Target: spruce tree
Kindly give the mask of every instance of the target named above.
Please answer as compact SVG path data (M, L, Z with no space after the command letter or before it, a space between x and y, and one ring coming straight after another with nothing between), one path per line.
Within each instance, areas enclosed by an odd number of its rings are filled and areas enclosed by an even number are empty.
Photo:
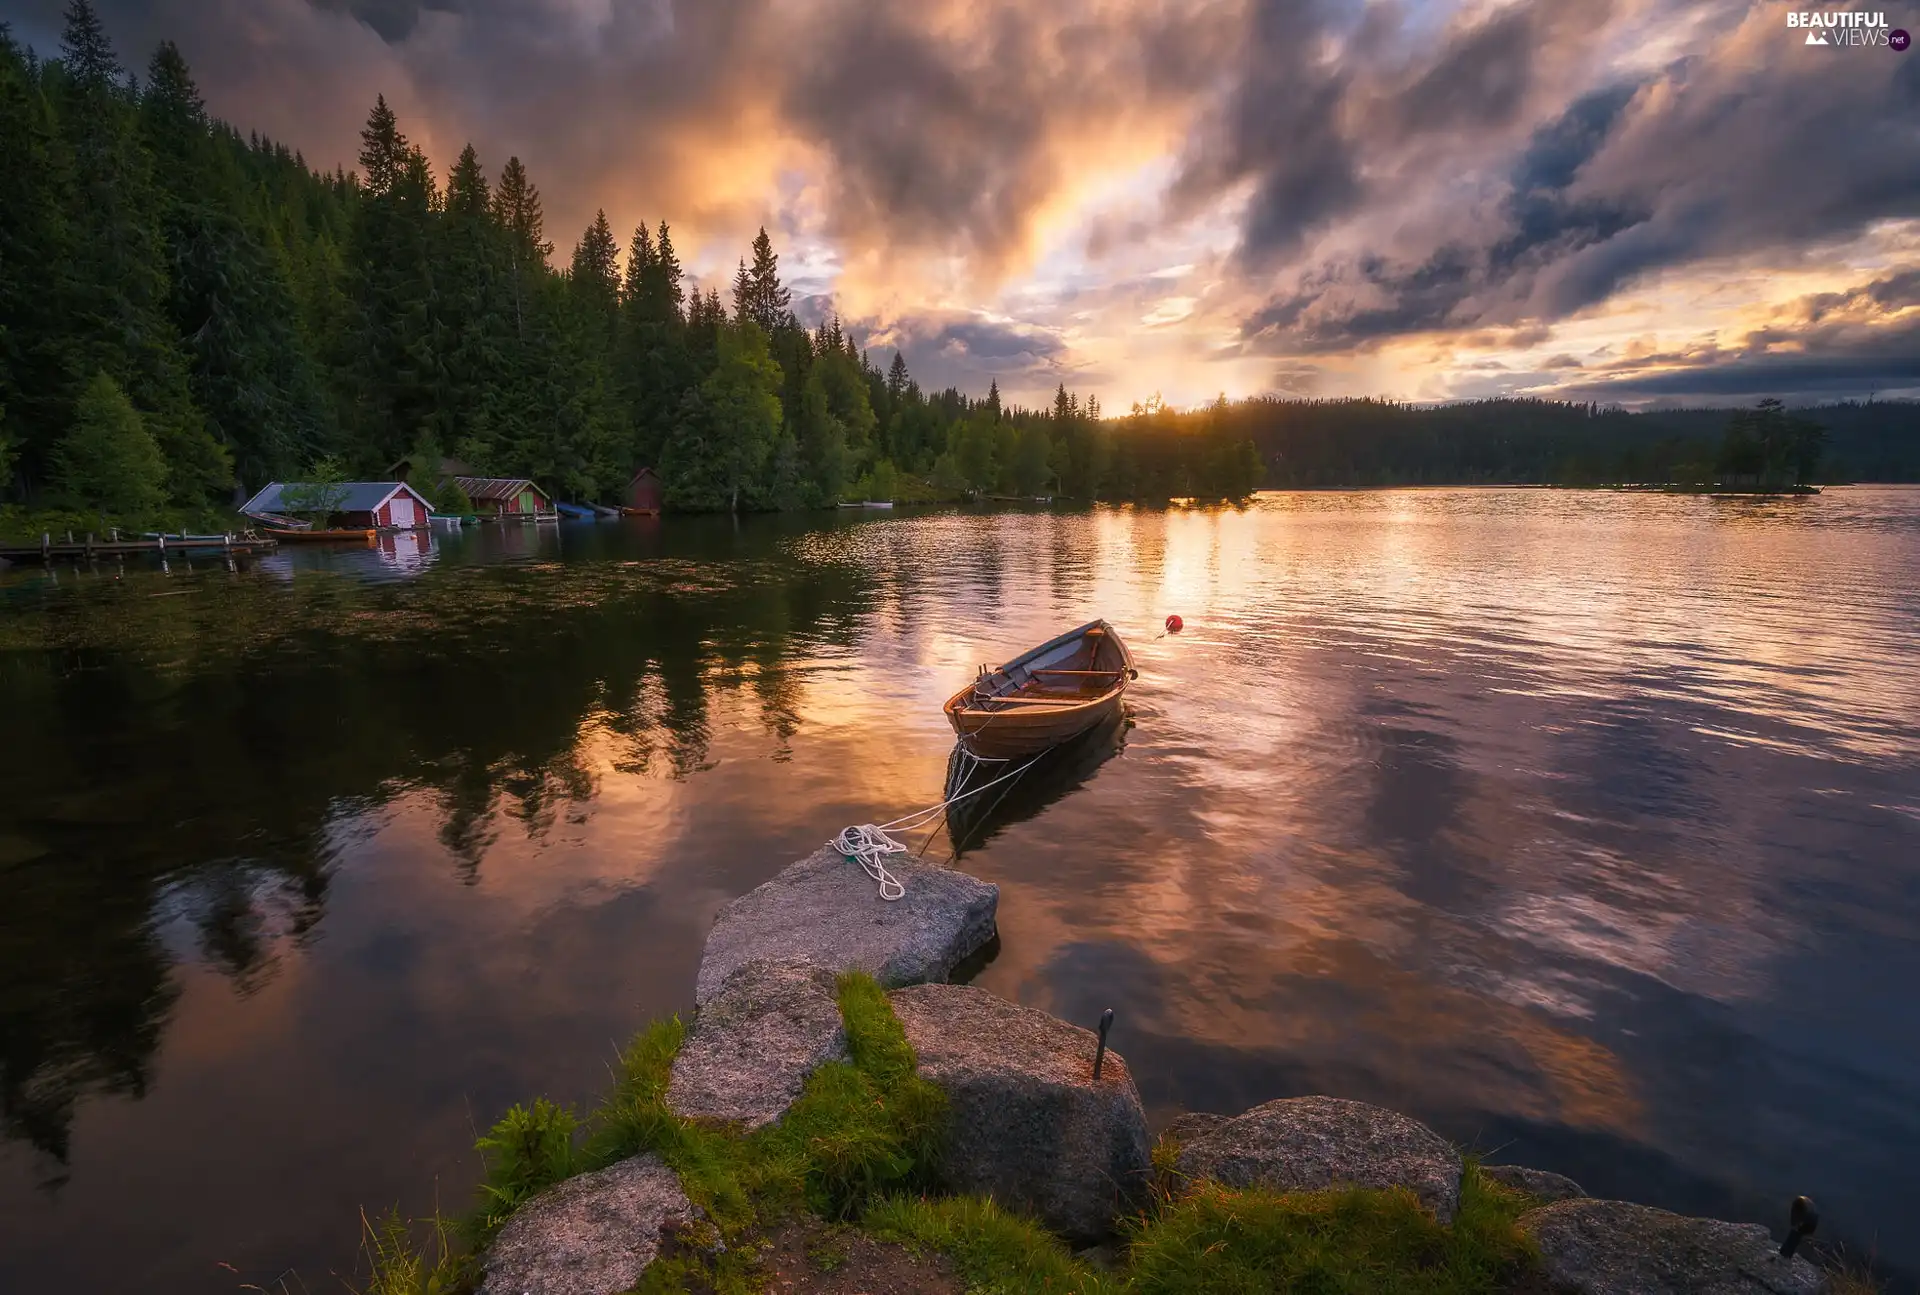
M635 230L630 247L623 297L620 346L616 374L618 387L628 421L628 473L643 466L656 466L687 395L703 376L689 354L687 343L688 324L681 314L682 273L666 222L660 223L656 240L643 225Z
M631 238L620 294L621 304L630 310L637 308L647 295L647 283L653 272L654 253L651 235L643 222L636 227Z
M449 176L445 199L445 211L448 216L474 221L486 218L491 210L491 195L485 175L473 145L469 142L464 147Z
M509 284L516 332L524 341L528 300L536 274L545 269L554 246L544 239L544 222L541 198L519 158L511 156L502 171L494 196L495 219L503 229L507 240Z
M577 296L585 306L599 316L611 318L619 302L618 250L604 211L600 210L586 230L574 252L571 265L571 280Z
M357 326L353 362L355 470L382 471L429 429L447 406L441 350L442 306L433 282L438 191L427 160L400 130L397 120L381 95L363 128L359 161L365 178L364 195L353 233L352 260Z
M659 224L655 246L655 253L651 264L650 299L663 322L679 323L682 312L684 296L682 267L673 248L669 227L663 219Z
M493 196L476 150L468 143L450 173L437 245L435 281L442 305L441 365L448 380L447 406L440 412L439 437L432 448L470 462L476 468L498 457L498 439L507 433L505 390L515 371L508 358L514 342L514 305L508 298L507 239L494 217ZM450 508L459 504L457 499L446 499Z
M161 506L166 497L167 463L138 413L120 386L104 372L96 374L76 403L73 426L54 448L51 464L54 482L72 501L130 521L143 519Z
M727 510L772 506L780 493L782 461L781 442L780 370L768 351L766 337L752 321L718 327L716 367L687 400L663 454L662 469L670 503L679 508Z
M177 48L168 41L153 56L141 105L141 133L154 160L160 222L172 271L166 309L189 357L189 386L211 434L230 453L241 480L257 486L311 456L329 436L331 414L316 359L299 327L293 292L281 260L273 255L266 232L252 221L243 182L215 136L192 76Z
M733 303L733 323L741 324L751 321L759 323L760 314L754 295L754 286L743 258L738 263L732 291ZM761 325L764 334L770 326Z
M73 235L68 260L74 370L112 376L140 411L171 467L168 477L175 501L197 506L225 493L233 481L230 455L210 436L189 389L187 361L166 312L170 284L150 157L138 132L137 105L90 0L70 0L65 14L58 113L64 141L73 161L72 204L66 216Z
M76 378L75 298L69 258L72 234L67 214L74 206L72 169L38 74L0 23L0 155L6 159L8 175L0 186L0 437L10 444L14 467L29 490L45 479L52 445L68 424ZM10 478L0 473L0 490Z
M749 272L750 294L750 316L768 334L791 321L791 293L779 280L777 258L764 225L759 231L752 245L753 263Z

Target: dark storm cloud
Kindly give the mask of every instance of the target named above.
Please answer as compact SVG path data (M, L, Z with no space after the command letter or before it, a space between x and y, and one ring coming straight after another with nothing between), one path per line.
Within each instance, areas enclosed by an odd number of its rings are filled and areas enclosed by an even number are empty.
M884 0L861 0L833 6L812 36L788 51L794 63L784 101L787 120L823 149L830 161L831 218L837 232L865 240L971 252L991 263L1023 247L1032 218L1069 172L1087 139L1128 121L1146 125L1155 114L1189 97L1229 32L1225 4L1146 4L1093 21L1076 20L1074 7L976 6L964 28L945 21L941 5L903 6Z
M351 165L375 93L385 93L442 172L472 139L491 172L518 153L541 188L561 258L599 206L620 224L670 219L684 251L706 245L698 270L729 275L734 257L762 221L776 236L799 297L847 290L838 268L873 281L876 302L913 259L953 268L953 282L1021 267L1048 215L1166 145L1159 170L1141 172L1123 197L1083 212L1088 267L1077 283L1120 266L1144 270L1142 247L1168 247L1167 259L1202 267L1166 280L1166 293L1200 300L1191 322L1156 330L1209 329L1192 354L1277 362L1288 383L1308 385L1324 378L1314 359L1426 334L1444 346L1544 342L1552 326L1668 271L1684 273L1721 257L1745 267L1803 266L1880 220L1920 216L1920 55L1804 48L1762 0L97 0L126 63L142 69L155 42L178 40L212 107L244 129L302 148L316 166ZM917 378L982 384L990 376L1085 377L1064 337L1124 318L1130 328L1154 307L1159 279L1124 310L1117 270L1080 302L1063 290L1024 318L1077 321L1071 333L987 323L970 314L892 322ZM1877 363L1862 332L1870 313L1900 310L1898 282L1780 323L1801 343L1823 326L1824 364ZM17 31L50 53L62 0L13 0ZM1785 362L1779 344L1696 356L1702 369ZM1212 328L1230 310L1237 346L1214 347ZM1210 241L1221 220L1236 220L1233 256ZM1691 48L1695 54L1655 67L1643 50Z
M1404 61L1392 48L1408 16L1390 5L1371 6L1352 24L1349 11L1315 0L1256 0L1241 44L1235 83L1219 109L1209 115L1190 146L1174 195L1178 207L1192 211L1223 190L1250 185L1239 250L1249 268L1265 268L1298 251L1310 236L1372 204L1394 202L1408 164L1447 166L1447 156L1480 135L1508 127L1520 117L1535 86L1541 54L1581 25L1601 26L1610 7L1608 0L1544 0L1506 7L1484 21L1450 28L1433 54ZM1341 57L1325 57L1328 44L1339 45ZM1404 156L1410 145L1425 155Z
M1481 127L1511 120L1521 108L1532 79L1534 50L1542 35L1536 9L1518 6L1503 10L1488 21L1461 34L1393 103L1400 130L1409 135Z
M1706 400L1730 396L1776 396L1790 401L1903 394L1920 391L1920 328L1909 328L1889 340L1889 354L1821 358L1763 355L1718 361L1687 352L1669 357L1677 367L1661 371L1629 373L1557 389L1557 393L1576 400L1629 403Z
M802 143L823 163L826 232L863 250L933 251L968 257L991 269L1024 251L1037 213L1097 150L1089 141L1150 135L1161 114L1183 112L1230 39L1241 0L1147 0L1125 7L1068 0L1059 7L935 0L908 6L885 0L613 0L603 6L571 0L99 0L110 30L137 66L162 36L177 39L218 112L298 146L321 165L353 164L359 128L375 93L386 93L410 133L429 141L441 170L470 138L493 169L510 152L524 157L547 198L553 233L563 248L600 206L686 221L716 214L733 230L776 223L796 195L786 185ZM59 0L27 0L43 31L57 31Z
M1363 193L1356 150L1341 130L1340 111L1349 90L1349 74L1338 65L1316 62L1312 50L1331 22L1325 6L1314 0L1262 0L1253 7L1234 75L1236 80L1223 105L1199 128L1172 196L1176 211L1189 213L1212 201L1221 192L1251 180L1254 186L1241 241L1242 258L1257 265L1291 252L1307 232L1355 208Z
M96 0L124 62L138 70L163 37L178 42L215 113L298 148L317 166L354 165L360 128L377 93L387 95L409 136L426 144L442 175L464 142L473 141L491 173L511 154L523 156L546 199L550 235L564 250L603 204L613 214L688 219L711 207L701 157L764 90L755 73L765 61L767 0L702 0L698 4L616 3L602 8L558 0ZM28 0L45 30L59 31L59 0ZM765 194L753 204L765 215Z
M412 33L423 10L428 9L456 12L462 7L457 0L309 0L316 8L348 13L368 26L389 43L405 39Z
M1920 285L1920 270L1900 271L1844 291L1809 295L1781 309L1774 320L1745 334L1737 346L1723 347L1713 344L1586 367L1587 381L1566 390L1573 398L1635 402L1743 395L1822 398L1920 392Z
M1241 329L1254 348L1303 353L1346 351L1406 334L1475 325L1483 312L1462 308L1476 296L1645 219L1644 215L1604 201L1570 198L1568 192L1584 164L1598 151L1636 87L1617 85L1583 96L1534 132L1512 167L1509 191L1500 208L1502 237L1488 245L1454 241L1435 248L1423 261L1409 266L1373 253L1325 266L1247 318Z
M1318 90L1338 102L1318 105L1299 151L1279 146L1303 106L1299 84L1274 86L1250 75L1241 85L1262 107L1240 106L1242 120L1268 120L1277 143L1268 159L1252 155L1255 190L1241 233L1242 254L1262 266L1341 213L1359 220L1394 203L1393 191L1355 178L1376 174L1428 198L1444 188L1418 186L1471 155L1473 134L1519 118L1533 99L1553 107L1504 165L1480 166L1507 177L1488 221L1467 221L1431 199L1408 210L1406 221L1388 225L1394 246L1351 249L1295 271L1292 283L1242 322L1249 349L1270 354L1334 352L1419 333L1560 319L1598 304L1649 274L1714 258L1773 254L1790 262L1816 243L1855 237L1879 219L1920 214L1920 61L1857 49L1838 56L1793 45L1777 27L1778 10L1730 4L1675 4L1673 19L1695 12L1723 18L1707 51L1633 83L1603 84L1555 105L1547 79L1529 72L1528 60L1541 58L1548 13L1564 35L1568 8L1537 2L1508 8L1479 29L1464 32L1406 87L1368 107L1365 86L1340 84L1347 72L1323 74ZM1212 165L1203 148L1190 177ZM1363 122L1341 135L1327 122ZM1406 153L1410 139L1431 161Z

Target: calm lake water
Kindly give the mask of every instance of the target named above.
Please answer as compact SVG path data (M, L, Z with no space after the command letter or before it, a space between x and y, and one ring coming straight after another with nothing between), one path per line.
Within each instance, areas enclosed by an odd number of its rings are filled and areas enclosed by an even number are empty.
M604 1085L615 1044L656 1015L689 1008L702 938L717 909L852 822L882 821L940 800L951 740L938 703L977 668L1096 614L1116 624L1139 657L1130 728L1017 786L963 841L959 865L1001 885L999 952L976 983L1089 1025L1107 1005L1154 1120L1319 1091L1397 1106L1472 1147L1573 1175L1596 1193L1782 1226L1790 1197L1813 1194L1824 1226L1911 1274L1920 1260L1920 490L1854 488L1780 502L1516 490L1269 494L1245 509L700 519L477 531L393 550L282 553L259 561L0 575L0 1290L232 1291L245 1282L324 1292L354 1265L360 1208L464 1206L476 1175L472 1133L529 1094L586 1102ZM1186 632L1154 639L1169 612Z

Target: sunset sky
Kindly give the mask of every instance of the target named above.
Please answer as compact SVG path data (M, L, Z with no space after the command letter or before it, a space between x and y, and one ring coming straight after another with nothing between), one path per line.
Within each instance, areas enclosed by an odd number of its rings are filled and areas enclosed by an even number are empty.
M1035 403L1062 381L1116 411L1156 393L1182 406L1226 394L1387 395L1423 401L1525 392L1640 404L1920 395L1920 52L1877 45L1809 47L1776 0L1375 0L892 0L99 0L123 62L141 71L158 39L179 43L214 113L297 147L314 166L352 165L368 107L383 92L442 174L469 139L491 173L517 153L541 189L559 262L600 207L624 238L636 222L668 219L690 270L724 282L758 226L770 228L803 319L837 309L882 362L898 346L922 385L1002 390ZM56 52L59 0L0 0L17 39ZM1882 9L1889 27L1920 30L1919 3Z

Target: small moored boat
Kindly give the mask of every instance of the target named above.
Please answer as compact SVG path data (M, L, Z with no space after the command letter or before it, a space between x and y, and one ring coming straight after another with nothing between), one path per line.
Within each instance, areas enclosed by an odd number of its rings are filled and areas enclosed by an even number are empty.
M986 671L947 701L944 710L961 743L979 759L1010 759L1034 755L1077 736L1120 712L1125 691L1135 673L1129 651L1110 625L1097 619L1038 646L996 669Z
M261 533L283 543L356 543L371 546L376 542L377 532L374 528L318 529L309 527L305 530L279 527L262 524L259 528Z

